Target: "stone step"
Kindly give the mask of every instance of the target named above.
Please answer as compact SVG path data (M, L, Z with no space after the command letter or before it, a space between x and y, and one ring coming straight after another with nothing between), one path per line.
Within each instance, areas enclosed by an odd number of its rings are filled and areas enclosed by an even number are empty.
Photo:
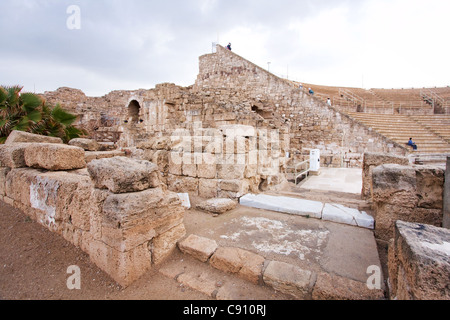
M214 240L191 234L177 244L180 250L177 257L161 267L158 271L165 276L175 280L182 285L203 293L212 299L223 300L274 300L278 299L311 300L380 300L384 299L383 289L372 290L364 283L325 272L316 272L304 269L289 263L267 259L255 253L238 248L226 247L217 247ZM208 251L208 258L205 262L205 248L211 248L216 246L214 252ZM180 253L184 254L180 259Z
M363 211L362 212L356 209L346 207L340 204L332 204L290 197L280 196L275 196L264 194L255 195L249 194L240 198L240 204L244 206L266 210L313 218L355 226L371 229L374 229L374 218Z

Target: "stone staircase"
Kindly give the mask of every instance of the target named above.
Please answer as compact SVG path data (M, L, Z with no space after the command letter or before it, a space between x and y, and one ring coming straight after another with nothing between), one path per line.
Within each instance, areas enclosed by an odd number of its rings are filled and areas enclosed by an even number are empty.
M443 137L448 133L446 126L446 121L450 120L450 116L443 116L441 121L437 116L429 116L436 121L434 125L426 116L417 116L395 115L384 115L357 113L348 113L352 118L361 123L385 136L395 142L406 147L408 140L412 137L414 142L418 145L418 150L413 153L418 154L450 154L450 142ZM442 136L432 130L433 126L442 130Z
M178 249L170 261L163 264L158 270L161 274L175 281L180 285L202 293L209 299L222 300L384 300L384 290L372 290L364 283L330 273L323 272L319 273L301 268L289 263L269 259L249 251L235 247L220 247L214 240L192 234L178 242Z

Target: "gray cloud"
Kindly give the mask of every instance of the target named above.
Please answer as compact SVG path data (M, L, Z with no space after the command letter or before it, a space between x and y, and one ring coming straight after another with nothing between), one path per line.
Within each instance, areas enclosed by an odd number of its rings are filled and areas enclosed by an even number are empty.
M0 59L5 62L0 68L0 81L4 84L23 83L30 91L35 84L38 91L53 90L62 85L77 87L89 94L100 95L115 89L132 89L151 86L163 82L174 82L181 85L193 84L198 70L198 56L211 52L211 43L219 37L223 46L230 41L236 44L235 50L254 62L263 66L269 59L280 74L289 66L290 72L300 77L320 76L320 72L325 72L328 81L333 81L328 75L339 66L345 67L349 60L359 59L367 45L364 35L370 30L365 21L371 14L368 9L374 7L375 0L301 0L246 0L169 0L163 1L111 0L0 0L0 29L4 31L0 48ZM78 5L81 10L81 30L70 30L65 26L68 15L65 11L69 5ZM322 16L337 20L327 25ZM337 30L348 33L338 35L345 46L337 40ZM407 21L399 32L407 33ZM248 38L242 39L241 30L246 30ZM322 47L329 41L334 47ZM361 50L360 56L356 55L355 50Z

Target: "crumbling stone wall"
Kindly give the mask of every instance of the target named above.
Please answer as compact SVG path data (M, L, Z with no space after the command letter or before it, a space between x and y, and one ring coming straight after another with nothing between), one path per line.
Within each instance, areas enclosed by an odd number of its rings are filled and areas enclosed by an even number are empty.
M362 167L363 152L377 152L398 155L407 155L407 150L401 146L372 131L371 129L356 122L349 117L296 87L289 81L279 78L263 69L222 47L217 45L217 52L200 57L200 71L193 89L197 92L213 91L217 89L243 93L256 101L252 110L274 124L281 122L290 125L291 149L291 154L297 153L300 160L309 155L309 149L320 149L322 154L321 166L333 166Z
M394 239L390 242L389 251L389 286L391 299L406 300L450 300L450 288L449 284L450 274L450 230L429 225L417 223L410 223L402 221L397 221L395 225Z
M361 194L363 199L371 199L372 193L372 172L374 168L379 166L383 164L392 164L409 165L409 159L406 157L395 156L387 154L379 153L364 153L363 163L362 182L362 190Z
M258 129L279 129L290 136L290 156L297 161L304 161L309 155L310 149L321 149L321 166L362 167L363 152L378 152L396 155L406 155L408 150L382 136L312 96L289 81L276 76L222 47L218 45L216 53L202 56L199 62L199 74L194 85L186 88L167 83L158 85L153 90L115 91L103 97L92 98L75 89L62 88L54 92L46 92L43 96L53 103L59 102L80 115L80 123L87 127L92 137L105 142L113 142L119 147L135 147L138 143L155 136L170 136L175 129L183 129L193 130L200 121L203 128L217 128L224 125L236 124L253 126ZM136 103L139 105L139 116L130 116L128 108Z
M0 199L8 204L20 209L33 219L88 253L91 260L121 285L127 286L136 280L155 264L161 263L176 246L176 242L185 235L184 222L184 210L177 194L170 192L161 180L158 167L150 162L133 160L125 157L118 157L93 160L86 166L85 152L82 148L61 144L49 139L46 144L44 138L40 137L40 143L26 141L30 134L20 133L20 142L8 141L0 147Z
M389 241L393 236L395 222L398 220L433 225L438 227L442 227L443 215L443 202L444 176L445 170L439 167L429 166L404 166L396 164L384 164L373 169L372 178L372 199L375 216L375 234L378 239Z
M134 152L135 157L152 161L157 164L170 190L181 193L188 193L192 196L198 196L204 198L213 198L218 197L236 199L250 192L254 193L274 187L284 181L284 174L286 162L285 155L289 147L289 137L274 130L257 129L251 126L235 125L226 125L218 128L198 128L192 131L185 129L174 131L171 137L153 138L138 144L138 150Z

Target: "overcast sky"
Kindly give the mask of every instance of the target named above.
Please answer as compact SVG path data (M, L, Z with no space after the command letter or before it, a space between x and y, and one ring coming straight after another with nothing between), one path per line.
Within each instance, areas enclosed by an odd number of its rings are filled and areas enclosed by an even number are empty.
M224 46L231 42L234 52L270 71L293 80L316 84L373 88L429 87L450 85L450 65L449 60L450 0L203 0L67 0L0 0L0 85L24 85L24 90L38 92L51 91L63 86L81 89L89 96L101 96L113 90L151 89L158 83L169 82L184 86L194 84L198 71L198 56L212 52L212 42L218 42Z

